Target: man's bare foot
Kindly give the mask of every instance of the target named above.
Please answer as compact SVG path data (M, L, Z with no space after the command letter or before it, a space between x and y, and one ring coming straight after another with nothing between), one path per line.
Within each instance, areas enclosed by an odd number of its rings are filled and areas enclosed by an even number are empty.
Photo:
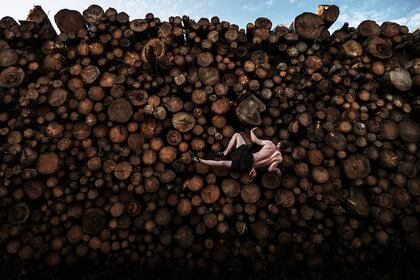
M224 152L217 151L219 152L215 152L215 156L225 158L226 156Z
M201 159L194 155L191 155L191 160L194 162L200 162L201 160Z

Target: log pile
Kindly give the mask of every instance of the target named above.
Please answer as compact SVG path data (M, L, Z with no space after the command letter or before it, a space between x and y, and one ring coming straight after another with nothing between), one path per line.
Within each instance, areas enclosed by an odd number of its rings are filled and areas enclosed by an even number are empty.
M9 16L0 19L0 256L2 260L26 263L36 261L49 266L70 265L82 260L124 263L131 262L154 266L171 263L217 271L231 268L238 261L250 262L256 270L278 260L292 267L302 264L315 268L333 262L357 263L371 261L383 251L397 249L402 254L408 250L420 251L419 109L420 65L418 32L410 33L407 27L390 22L363 21L357 28L346 25L333 32L327 31L340 14L337 6L320 6L316 13L304 13L296 17L291 27L274 26L268 18L258 18L244 29L215 17L195 21L187 16L173 16L166 23L150 13L141 19L131 19L127 13L92 5L83 12L63 9L53 17L61 33L56 33L43 9L36 5L25 20L17 22ZM242 131L250 148L249 129L258 124L257 137L284 143L283 177L262 169L253 182L244 174L191 162L190 154L207 158L224 149L234 133Z

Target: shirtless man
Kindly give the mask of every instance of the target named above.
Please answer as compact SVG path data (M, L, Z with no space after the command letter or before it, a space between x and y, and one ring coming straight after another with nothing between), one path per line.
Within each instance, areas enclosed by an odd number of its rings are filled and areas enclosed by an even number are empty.
M211 160L201 159L197 157L193 157L193 160L204 163L210 166L225 167L229 168L235 172L248 172L251 180L257 175L256 168L268 166L268 171L276 173L281 176L281 170L276 166L284 160L281 153L281 146L279 142L276 146L271 140L262 140L256 137L254 131L258 128L253 128L250 133L252 142L263 147L258 152L254 153L248 152L244 139L239 133L235 133L232 137L227 147L223 152L217 154L225 158L229 153L235 147L233 152L237 154L237 159L233 160Z

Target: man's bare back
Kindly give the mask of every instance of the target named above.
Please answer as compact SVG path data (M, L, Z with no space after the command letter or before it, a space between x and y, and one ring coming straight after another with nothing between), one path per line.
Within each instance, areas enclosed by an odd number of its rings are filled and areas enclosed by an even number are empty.
M277 167L278 164L282 162L283 158L280 149L280 144L275 145L272 141L268 140L263 140L259 139L255 136L254 132L256 128L251 130L251 138L252 142L262 146L262 147L257 153L253 153L254 163L254 167L257 168L267 166L269 166L269 171L279 173L277 174L281 175L281 171Z

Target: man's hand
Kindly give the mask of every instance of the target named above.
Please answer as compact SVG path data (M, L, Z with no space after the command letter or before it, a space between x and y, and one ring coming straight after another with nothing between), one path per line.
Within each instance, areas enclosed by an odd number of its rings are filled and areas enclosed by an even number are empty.
M275 171L277 174L277 175L282 176L282 173L280 169L278 168L276 168Z
M255 127L250 131L251 141L254 143L258 145L263 146L266 141L267 143L267 140L262 140L257 137L254 132L259 127Z
M257 174L257 173L255 169L256 168L252 168L252 169L249 173L249 177L251 183L253 179Z

